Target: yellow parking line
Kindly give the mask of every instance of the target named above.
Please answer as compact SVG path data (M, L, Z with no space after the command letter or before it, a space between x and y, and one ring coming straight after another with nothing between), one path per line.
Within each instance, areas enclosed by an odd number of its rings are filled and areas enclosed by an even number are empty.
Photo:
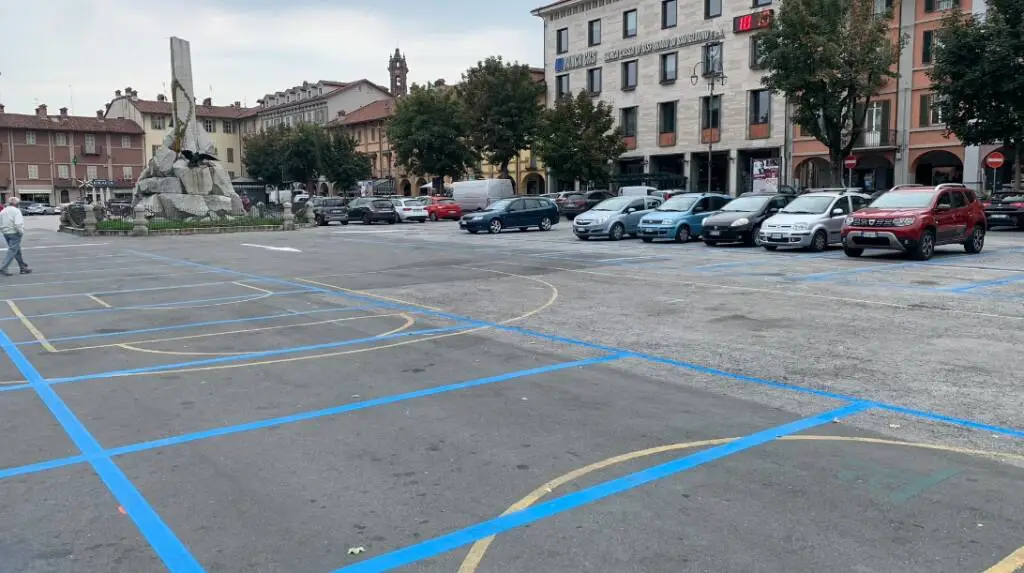
M439 308L395 298L363 291L345 288L338 286L307 279L299 278L295 280L302 282L353 294L374 298L391 302L418 307L437 312L447 312Z
M1024 545L1022 547L1001 561L985 571L984 573L1016 573L1024 569Z
M95 302L106 308L113 308L111 307L113 306L94 295L90 294L86 295L86 296Z
M263 293L270 295L270 294L274 294L273 291L268 290L257 287L250 285L237 281L236 281L231 284L233 284L254 290Z
M46 338L41 332L25 315L16 304L13 300L7 300L7 303L15 315L46 351L53 353L58 351Z

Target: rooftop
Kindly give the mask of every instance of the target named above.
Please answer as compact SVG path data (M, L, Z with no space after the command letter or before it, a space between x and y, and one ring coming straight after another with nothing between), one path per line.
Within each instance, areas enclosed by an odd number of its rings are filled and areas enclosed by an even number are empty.
M45 105L38 106L36 114L18 114L6 113L0 104L0 128L26 130L45 131L80 132L130 134L144 134L143 129L134 122L126 119L106 119L101 116L103 112L98 112L96 117L67 115L67 108L61 108L59 115L49 115Z
M357 109L352 112L334 119L328 123L329 128L344 125L355 125L380 120L392 116L394 112L394 102L390 98L371 102L371 103Z
M261 106L258 110L259 113L272 110L307 104L313 102L322 101L341 93L362 85L366 85L381 90L382 92L390 94L389 90L366 79L361 79L354 82L347 83L337 82L319 82L326 87L334 87L330 91L326 91L321 95L295 100L271 106L263 105L268 97L280 97L292 92L303 88L293 88L285 92L278 92L275 94L269 94L260 100ZM310 84L310 88L316 84Z

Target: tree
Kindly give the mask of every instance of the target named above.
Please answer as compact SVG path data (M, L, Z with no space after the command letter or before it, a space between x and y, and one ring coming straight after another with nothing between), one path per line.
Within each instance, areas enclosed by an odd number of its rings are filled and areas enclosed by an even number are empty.
M899 76L894 69L903 40L894 41L889 17L875 14L873 0L786 0L776 11L772 28L757 35L762 65L766 73L761 80L766 87L783 96L794 106L794 120L805 131L827 147L835 181L842 181L843 159L851 152L862 132L868 104L891 79Z
M327 148L323 155L322 174L333 183L340 194L354 188L358 181L369 179L372 174L371 162L369 157L356 151L356 141L345 133L339 133L331 137Z
M533 150L557 179L569 181L579 180L599 185L608 184L610 177L609 162L617 158L626 151L621 131L616 127L612 107L601 100L596 105L588 93L581 91L575 98L569 97L560 98L552 109L544 111L538 126L538 131Z
M307 123L302 123L286 132L283 157L286 174L292 180L306 184L319 178L323 173L326 155L330 146L330 138L324 129L319 125Z
M508 165L524 149L530 148L535 135L542 108L539 100L544 92L543 86L534 81L527 65L504 62L501 57L490 57L462 75L463 82L457 89L464 107L466 127L470 145L478 156L484 157L491 163L498 166L502 177L509 178Z
M938 36L939 41L929 73L937 99L935 106L939 110L947 129L967 145L999 143L1014 150L1014 190L1019 193L1022 188L1022 163L1024 159L1024 4L1019 0L989 0L986 18L982 21L956 10L948 15Z
M249 175L268 184L278 186L283 184L285 176L285 143L288 136L288 128L281 126L277 126L250 136L245 139L243 162Z
M396 163L416 175L460 178L469 166L474 164L476 159L464 136L466 132L462 123L463 111L460 103L451 90L418 86L414 84L409 94L396 100L394 113L388 124L388 136L396 155Z

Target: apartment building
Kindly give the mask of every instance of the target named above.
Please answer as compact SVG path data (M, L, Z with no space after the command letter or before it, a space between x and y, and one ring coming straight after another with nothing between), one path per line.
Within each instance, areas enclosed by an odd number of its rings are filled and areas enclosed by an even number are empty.
M987 7L983 0L905 0L893 6L892 0L875 0L875 10L880 15L892 10L894 42L899 34L906 35L907 41L897 65L899 77L891 80L869 104L862 133L853 152L858 164L847 176L855 186L874 190L904 183L936 184L944 182L962 182L975 188L988 187L997 179L1004 183L1011 180L1012 164L1009 160L996 174L984 167L984 158L1001 148L997 145L963 146L952 134L947 134L940 112L932 106L935 97L927 74L937 45L937 36L943 17L951 10L964 10L983 16ZM794 176L801 185L812 187L829 184L831 178L825 147L798 128L794 132L793 151ZM1008 149L1001 149L1006 158L1014 157Z
M131 194L136 179L146 165L147 157L143 128L130 120L105 118L102 109L94 117L72 116L62 107L57 115L49 115L47 105L39 105L33 114L8 114L0 104L0 202L13 194L23 199L54 205L91 197L107 200L119 195L126 196Z
M232 178L244 176L244 166L242 162L242 129L244 120L255 115L255 110L245 108L237 101L227 106L214 106L211 98L205 98L196 108L197 120L210 136L216 149L215 155ZM107 104L104 116L109 119L127 119L144 129L147 157L151 157L171 130L173 113L172 102L164 94L158 94L155 100L141 99L137 90L127 87L123 90L115 90L113 99Z
M614 106L627 150L612 167L620 183L649 183L736 194L763 185L776 185L786 139L785 107L783 101L762 88L755 32L772 23L772 0L561 0L531 12L544 20L545 78L550 87L547 104L552 107L556 99L585 92ZM553 182L559 188L572 188L573 182Z

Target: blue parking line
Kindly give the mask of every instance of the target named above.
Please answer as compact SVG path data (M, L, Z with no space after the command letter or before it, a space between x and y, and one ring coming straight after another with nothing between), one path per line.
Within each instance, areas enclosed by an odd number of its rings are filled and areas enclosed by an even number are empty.
M607 363L625 358L621 353L549 365L451 384L434 387L316 410L196 432L118 447L102 451L101 456L112 457L183 444L216 437L220 437L358 411L405 401L488 385L531 376L545 374L563 370ZM89 461L89 456L77 455L0 470L0 479L41 472Z
M841 276L873 272L883 272L896 269L941 265L951 265L950 260L969 256L971 261L987 258L1005 252L1004 250L990 250L979 254L971 255L944 255L925 261L894 263L890 263L879 266L863 267L852 269L786 277L790 280L812 282L828 280L835 276ZM861 260L870 261L870 258Z
M117 465L109 458L90 459L91 466L166 566L172 572L203 572L202 567ZM26 379L78 449L87 457L102 453L102 447L59 396L4 332L0 329L0 346Z
M66 298L81 297L89 295L104 296L111 295L168 290L194 288L232 284L233 281L218 281L214 282L210 282L168 286L137 288L112 291L96 291L84 293L82 292L45 295L10 298L5 300L11 300L16 302L23 301L42 300Z
M961 293L970 292L976 289L983 289L1004 286L1017 282L1024 281L1024 275L1016 275L1016 276L965 284L956 286L951 288L947 286L944 290L949 290L950 292Z
M388 571L429 559L486 538L558 515L687 471L773 441L781 437L791 435L860 413L871 408L868 404L858 402L850 405L768 429L661 464L580 490L431 539L345 567L337 569L333 573L363 573Z

